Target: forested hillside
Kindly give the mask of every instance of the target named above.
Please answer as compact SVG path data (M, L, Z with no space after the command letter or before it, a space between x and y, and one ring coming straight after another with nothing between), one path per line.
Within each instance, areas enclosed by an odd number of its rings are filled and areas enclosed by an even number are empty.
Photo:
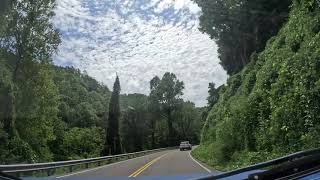
M200 130L203 123L201 116L202 109L196 108L193 103L184 101L181 97L183 95L184 85L173 73L165 73L162 78L156 77L150 81L150 95L132 94L126 95L120 94L121 88L121 78L117 76L112 92L105 86L83 72L72 67L58 67L54 65L52 57L56 52L60 43L59 32L52 26L51 19L54 15L53 10L55 6L55 0L42 0L35 2L28 0L5 2L6 6L1 7L0 20L1 24L0 29L0 164L27 163L44 162L95 157L106 155L137 151L161 147L174 146L181 140L189 140L195 143L199 142ZM117 146L113 143L117 141Z
M16 119L16 124L21 125L21 128L16 127L15 132L20 135L12 139L3 124L7 119L2 119L7 110L4 103L0 110L1 123L1 163L28 162L75 159L93 157L103 155L106 133L106 127L108 119L108 111L109 101L111 93L107 87L99 83L89 76L72 67L59 67L51 65L47 67L50 69L52 81L56 96L58 100L55 119L49 124L42 124L44 129L41 133L49 133L52 138L43 144L41 148L45 148L47 154L42 154L44 151L35 151L42 144L35 144L31 145L31 141L42 142L48 139L48 135L41 136L37 130L39 121L31 121L23 118L27 115L22 114L20 119ZM161 147L165 147L169 146L166 120L165 116L161 115L161 111L151 109L150 100L148 96L140 94L129 94L127 95L120 95L120 107L121 111L120 126L120 135L123 152L131 152ZM180 111L175 111L175 118L174 125L178 135L174 143L178 143L180 139L184 140L186 139L195 143L199 141L200 131L202 123L200 116L202 111L200 108L195 108L194 104L190 102L182 102ZM1 82L4 83L11 78L10 73L10 61L1 60ZM9 95L4 86L1 86L1 103ZM26 108L33 103L33 99L29 99L24 105L15 106L19 108ZM36 118L40 116L35 109L31 110ZM46 98L43 103L49 103L50 98ZM40 106L35 103L34 107ZM24 98L30 98L30 95Z
M34 150L41 144L35 144L31 147L30 141L43 141L47 139L47 135L43 136L37 134L36 128L39 122L29 121L25 120L24 115L20 118L15 120L17 124L24 123L21 129L17 127L15 130L19 137L11 139L6 128L2 125L6 120L1 118L1 150L2 154L1 163L28 162L74 159L93 157L103 155L105 140L109 101L111 93L107 87L99 83L89 76L72 67L59 67L49 65L53 84L56 90L56 96L58 100L57 113L54 121L50 124L43 124L44 128L50 129L52 139L43 144L42 147L47 149L47 154L43 155L41 150L38 152ZM120 95L120 107L121 111L120 126L120 135L123 152L131 152L160 147L169 147L166 119L160 112L151 109L149 96L139 94L129 94L127 95ZM181 110L175 112L175 120L174 124L179 136L174 143L182 139L187 139L195 143L199 141L200 130L202 124L200 116L202 109L196 108L192 102L182 102ZM10 62L2 59L1 64L2 75L1 82L6 84L5 80L10 79ZM7 98L7 92L4 86L1 86L1 102ZM29 99L24 106L15 106L26 108L33 103L33 99ZM2 118L7 110L3 103L0 112ZM40 116L33 108L34 117ZM47 98L44 103L51 102ZM21 136L22 132L25 136Z
M230 77L226 85L220 88L218 100L209 113L202 132L201 146L193 153L198 158L219 169L232 169L270 159L290 153L320 146L319 142L320 134L320 9L317 0L294 0L288 20L276 36L269 39L265 49L260 53L252 53L249 62L242 71Z

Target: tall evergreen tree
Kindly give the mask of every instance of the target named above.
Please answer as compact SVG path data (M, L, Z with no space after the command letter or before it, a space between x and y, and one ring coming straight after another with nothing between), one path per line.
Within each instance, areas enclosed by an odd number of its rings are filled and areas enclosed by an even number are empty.
M120 91L121 90L120 85L119 77L117 76L113 87L113 91L111 97L109 105L109 114L108 118L107 135L106 140L107 138L107 148L106 146L107 153L112 154L120 154L122 151L120 140L119 129L120 109L119 101Z

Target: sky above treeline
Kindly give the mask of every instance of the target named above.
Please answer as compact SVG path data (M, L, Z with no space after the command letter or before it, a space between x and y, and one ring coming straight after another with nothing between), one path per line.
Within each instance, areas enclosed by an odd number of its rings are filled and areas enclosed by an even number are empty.
M198 30L199 18L201 11L199 7L190 0L57 0L56 15L53 20L54 24L61 32L62 43L57 54L54 58L55 64L65 66L73 66L87 72L91 76L111 88L118 72L121 84L122 93L149 93L149 81L156 75L160 77L166 72L174 72L185 84L184 99L192 101L198 106L205 106L208 93L208 82L215 82L218 86L226 82L227 74L219 64L216 44L209 37Z

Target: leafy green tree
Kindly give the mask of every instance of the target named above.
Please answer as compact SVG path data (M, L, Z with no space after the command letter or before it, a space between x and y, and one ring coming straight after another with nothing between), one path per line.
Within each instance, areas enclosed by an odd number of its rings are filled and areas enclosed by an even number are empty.
M149 112L148 107L148 98L146 95L138 94L129 94L120 96L121 107L122 111L121 121L120 125L121 129L120 133L121 137L121 141L123 148L124 152L129 152L140 151L144 149L150 149L152 146L150 141L149 136L152 130L150 129L149 124L151 116L150 117L151 112Z
M43 0L35 4L32 0L24 0L22 1L13 1L12 6L6 15L7 18L4 27L5 27L3 35L0 39L1 48L5 49L9 54L9 52L15 55L14 67L13 76L13 80L21 76L22 71L21 67L29 62L51 62L51 57L53 53L55 53L57 48L60 43L59 33L55 28L54 30L51 19L54 15L53 10L55 6L55 0Z
M276 34L288 17L289 8L293 0L286 0L282 1L274 0L263 0L251 1L239 0L235 1L215 0L194 0L201 8L203 13L200 18L200 30L210 35L212 39L215 39L219 48L218 51L221 64L228 73L232 75L240 71L250 60L250 55L254 52L261 52L264 48L268 39Z
M128 107L128 108L124 113L123 111L123 116L121 125L122 139L123 149L127 152L135 152L143 150L144 147L146 142L145 140L146 130L144 118L143 113L143 111L136 110L136 109L132 107Z
M55 138L54 140L49 142L49 144L48 144L50 149L53 154L53 161L62 161L67 159L64 152L65 152L63 148L60 146L62 145L67 132L71 130L69 128L68 130L67 123L60 119L54 122L53 132L55 136Z
M157 120L156 124L155 133L155 138L156 146L160 148L161 147L167 147L169 146L168 141L168 129L167 120L164 118L162 119Z
M0 119L3 125L3 127L8 137L12 137L17 134L15 126L15 107L13 106L14 102L12 102L13 98L13 83L11 77L12 74L10 73L9 69L3 59L0 62L1 63L0 70L0 102L2 102L0 106Z
M107 153L112 154L119 154L122 152L120 140L119 129L120 109L119 99L120 93L121 87L120 89L120 84L119 77L117 76L114 84L112 93L109 106L109 110L108 123L107 130L106 143L107 143L106 147Z
M18 84L20 91L17 92L17 110L17 118L16 127L18 131L21 138L25 141L33 148L37 155L36 161L47 161L53 158L47 145L49 141L56 139L53 133L54 122L58 121L58 105L59 101L58 91L52 79L52 75L51 73L50 66L46 67L41 67L37 74L33 75L34 79L28 81L22 82ZM45 65L37 64L43 66Z
M157 76L155 76L150 82L150 91L148 105L148 111L151 112L150 117L149 127L151 132L151 144L152 148L155 148L156 146L156 136L155 138L156 130L156 126L157 120L161 119L161 115L160 104L158 101L158 95L156 90L161 81L159 77Z
M12 1L9 8L3 15L5 19L2 18L2 26L0 29L0 40L1 56L6 62L11 73L10 78L12 83L8 87L4 104L8 107L6 111L5 126L5 130L13 141L17 142L20 138L32 147L34 155L28 161L50 160L53 157L47 145L48 142L55 138L52 132L53 124L57 119L58 94L55 85L52 80L51 61L52 54L56 52L57 47L60 41L58 32L54 29L51 20L54 14L53 9L56 2L45 0L35 3L33 1L25 0L23 1ZM25 143L16 143L20 145Z
M200 111L198 111L195 107L194 103L190 102L184 102L183 104L182 102L182 107L177 111L174 114L175 123L174 124L178 134L180 140L187 140L191 142L192 143L198 143L200 138L200 133L202 126L201 116Z
M173 116L174 110L176 110L181 103L181 98L180 98L183 94L182 90L184 89L184 84L183 82L178 80L175 74L167 72L163 76L160 82L156 76L151 82L151 95L156 97L156 99L160 106L160 109L165 116L166 116L168 129L168 139L169 145L172 145L176 144L175 135L175 131L173 125L173 120L174 122Z
M4 161L7 157L5 156L9 156L8 153L7 149L8 139L6 132L4 130L3 125L1 120L0 122L0 162L1 164L5 164L5 161Z

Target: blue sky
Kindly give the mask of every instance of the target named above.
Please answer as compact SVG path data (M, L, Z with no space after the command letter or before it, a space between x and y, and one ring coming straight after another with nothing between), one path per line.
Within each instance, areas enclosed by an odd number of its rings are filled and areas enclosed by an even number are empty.
M73 66L82 70L86 70L89 75L111 88L117 72L119 76L123 93L149 93L149 82L156 74L160 77L166 72L174 72L185 84L184 99L195 102L197 106L205 106L208 93L208 82L214 82L218 85L224 84L227 78L226 73L219 64L216 44L206 35L198 31L198 18L201 13L200 8L189 0L57 0L56 17L52 20L61 33L62 43L57 54L54 58L55 64L66 66Z

